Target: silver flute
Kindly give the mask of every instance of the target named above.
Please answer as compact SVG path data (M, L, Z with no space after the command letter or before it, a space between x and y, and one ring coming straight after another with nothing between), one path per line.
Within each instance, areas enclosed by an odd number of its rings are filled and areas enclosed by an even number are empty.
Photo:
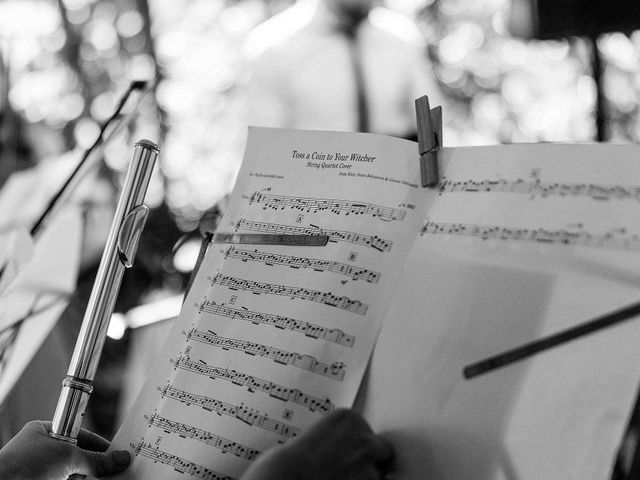
M149 140L140 140L135 145L133 155L125 179L94 284L83 319L82 324L66 376L62 383L62 388L53 419L51 437L76 444L89 397L93 389L93 381L102 351L108 327L125 269L132 266L139 240L147 218L149 210L143 203L155 162L159 152L157 145Z

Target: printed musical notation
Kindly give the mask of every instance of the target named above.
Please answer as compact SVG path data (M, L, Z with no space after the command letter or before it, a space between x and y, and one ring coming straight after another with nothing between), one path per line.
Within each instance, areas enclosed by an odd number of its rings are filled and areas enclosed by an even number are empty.
M593 234L585 231L551 230L541 228L535 229L517 228L505 226L464 224L460 223L440 223L427 221L421 231L421 235L428 234L438 234L463 235L477 237L483 240L495 239L507 241L535 242L540 243L582 246L628 250L640 250L640 238L636 235L628 235L624 229L604 234Z
M255 294L265 294L278 295L312 301L320 303L361 315L365 315L369 306L357 300L351 299L345 296L339 297L329 292L323 292L300 287L282 285L278 285L253 281L218 274L214 277L207 277L210 281L212 286L216 284L225 286L233 290L242 290L249 291Z
M176 471L182 474L186 474L206 480L236 480L232 477L223 475L205 467L183 459L177 456L151 446L152 445L141 442L136 445L132 445L135 454L146 457L152 460L156 463L158 462L172 467Z
M263 209L281 210L287 208L314 213L325 211L338 215L342 214L347 215L370 215L386 221L400 221L404 220L406 214L405 210L377 205L363 202L357 202L348 200L313 198L306 198L293 196L277 195L254 192L249 199L249 204L257 203L263 205Z
M329 237L329 242L336 243L340 241L371 247L381 252L390 251L393 243L391 240L382 239L376 235L372 236L348 231L325 229L312 225L306 227L254 221L244 219L240 219L236 225L236 230L243 230L264 233L298 235L302 234L307 235L325 235Z
M331 364L324 363L309 355L305 355L294 352L289 352L264 345L237 339L218 336L215 332L207 331L207 332L193 328L187 334L187 340L191 340L219 347L225 350L232 350L241 351L249 355L262 356L272 359L275 362L284 365L289 365L306 370L312 373L328 377L335 380L343 381L345 373L345 365L341 362L335 362Z
M285 387L263 379L225 368L210 366L203 362L196 362L192 361L186 356L181 355L174 361L174 368L178 368L202 375L207 376L212 379L221 379L229 381L234 384L240 386L246 386L250 392L259 391L266 393L271 397L282 401L295 403L303 406L313 412L317 411L324 412L332 411L335 407L333 403L327 398L322 399L305 393L297 389Z
M319 272L331 272L346 276L354 280L364 280L370 283L378 283L381 274L378 272L343 263L334 261L278 254L267 252L262 252L256 249L252 250L239 249L232 246L225 252L225 258L234 258L245 262L250 261L260 262L270 266L278 265L285 266L296 269L312 269Z
M201 395L178 389L170 385L166 385L158 389L161 393L162 397L166 397L177 401L187 405L197 405L208 411L214 412L219 415L226 415L239 420L248 425L257 427L268 431L285 438L293 438L302 433L302 430L264 415L258 411L247 407L242 404L238 405L227 403Z
M238 457L246 459L250 461L256 458L260 451L249 447L190 425L171 420L155 413L149 418L148 423L159 428L168 433L172 432L186 438L191 438L200 441L220 450L224 453L230 453Z
M543 182L539 179L526 180L522 179L512 180L464 180L454 181L443 177L439 187L439 193L468 192L504 192L537 195L542 197L553 196L580 196L589 197L596 200L631 200L640 201L640 187L633 187L617 185L587 184L581 183L575 184L569 183Z
M219 305L212 301L204 301L198 306L198 311L226 317L233 319L238 319L250 322L254 324L260 324L271 325L280 329L286 329L301 333L308 337L315 338L319 338L348 347L353 347L355 341L355 337L347 334L339 329L331 329L318 325L298 320L288 317L243 309L238 309L223 305Z

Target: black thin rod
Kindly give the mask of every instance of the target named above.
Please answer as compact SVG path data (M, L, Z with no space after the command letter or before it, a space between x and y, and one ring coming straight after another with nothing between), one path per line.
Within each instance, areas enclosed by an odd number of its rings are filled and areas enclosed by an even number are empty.
M603 72L602 57L597 42L597 36L593 36L588 39L591 49L591 60L592 74L596 87L595 124L596 122L596 141L602 142L607 140L606 123L606 100L604 92L603 79Z
M121 112L129 97L134 90L143 90L146 86L146 81L133 81L127 90L120 100L113 114L105 121L101 127L100 132L94 143L85 151L79 163L61 187L50 201L41 215L30 230L31 236L36 237L40 230L44 225L49 216L55 209L89 158L93 152L104 140L104 135L106 131L113 122L119 118Z
M466 379L472 378L523 360L536 354L568 342L577 338L614 325L640 314L640 302L639 302L586 322L579 325L529 343L467 366L463 370L463 374Z

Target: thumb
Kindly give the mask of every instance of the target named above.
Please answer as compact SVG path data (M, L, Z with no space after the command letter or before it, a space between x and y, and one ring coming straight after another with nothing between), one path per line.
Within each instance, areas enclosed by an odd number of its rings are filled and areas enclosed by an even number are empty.
M119 450L106 453L85 450L77 448L74 457L74 473L98 477L112 475L119 473L125 470L130 463L131 459L129 452L125 450Z

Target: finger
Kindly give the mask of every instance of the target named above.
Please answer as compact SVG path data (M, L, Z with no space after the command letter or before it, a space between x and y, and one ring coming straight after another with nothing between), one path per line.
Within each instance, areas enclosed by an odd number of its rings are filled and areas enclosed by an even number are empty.
M379 464L390 464L393 460L395 453L393 445L388 440L383 437L379 435L373 435L372 440L372 448L375 461Z
M102 452L109 448L110 442L100 436L85 429L81 428L77 437L78 446L83 449ZM28 423L27 426L31 425L35 429L41 430L47 433L52 431L52 421L37 421Z
M110 442L98 435L89 431L84 429L80 429L77 438L78 442L78 446L83 449L88 450L102 452L106 451L110 444Z
M364 467L357 470L357 471L347 477L351 480L382 480L384 477L376 468L372 467Z
M39 425L40 428L44 428L48 434L52 429L52 423L51 421L47 421L37 420L39 421L29 422L30 423L34 423L38 425Z
M348 422L349 428L355 431L360 432L372 433L373 431L371 427L367 421L358 413L353 410L345 409L339 409L335 411L336 419L337 423Z
M34 420L36 421L31 421L26 424L23 428L24 431L28 431L30 434L43 435L48 436L51 431L52 422L46 421Z
M86 475L98 477L117 474L125 470L128 466L131 460L129 452L122 450L106 453L84 450L77 447L74 451L73 462L74 460L73 469L74 473L82 475Z

